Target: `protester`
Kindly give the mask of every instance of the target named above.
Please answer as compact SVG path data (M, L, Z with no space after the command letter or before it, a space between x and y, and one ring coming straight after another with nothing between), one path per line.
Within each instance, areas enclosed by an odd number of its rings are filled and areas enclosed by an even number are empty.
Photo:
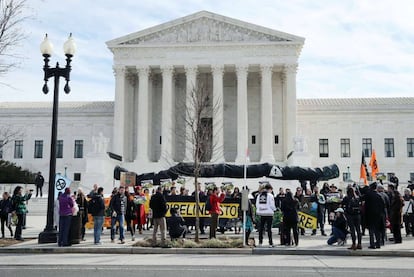
M282 201L281 205L281 209L283 214L283 231L281 235L283 238L282 242L287 246L290 246L291 242L291 229L293 232L293 236L295 245L298 246L299 241L298 224L298 214L297 212L299 208L299 201L293 197L292 192L288 191L287 190L285 198Z
M151 197L150 193L148 188L145 188L144 191L144 193L146 200L144 204L144 209L146 220L146 228L143 229L149 230L153 227L152 218L152 211L149 206L150 201Z
M0 201L0 209L1 227L2 239L6 238L5 237L4 225L5 226L6 225L10 232L10 236L13 237L13 232L11 226L11 214L13 209L12 204L11 198L8 192L4 192L1 200Z
M361 201L357 196L353 187L349 186L347 189L347 194L344 198L342 202L342 206L344 209L351 235L352 241L352 245L347 249L354 250L363 248L361 242L362 238L361 229L361 207L360 209Z
M177 210L176 208L171 208L170 211L171 216L168 219L168 224L169 234L172 240L180 238L185 238L185 235L189 232L186 225L184 220Z
M121 244L125 244L124 230L124 226L125 214L127 202L127 198L125 194L125 188L124 186L120 186L118 192L111 198L110 203L110 207L112 212L111 217L111 242L115 242L115 234L117 226L117 222L118 223L119 229L119 240Z
M407 236L411 235L414 236L414 198L412 195L411 189L407 188L405 188L403 197L404 203L404 208L403 219L405 227L406 235Z
M22 235L22 229L24 217L27 212L26 205L26 201L27 201L31 198L32 194L30 190L26 191L25 195L23 195L23 188L24 187L18 186L14 189L13 195L11 200L12 202L13 211L17 216L17 223L15 232L14 237L17 240L23 240Z
M69 237L70 235L70 230L72 215L72 209L74 205L74 202L70 194L70 188L66 188L64 192L59 198L59 216L60 214L59 223L59 234L58 245L62 247L68 246L72 245Z
M140 186L136 186L135 189L135 193L134 200L133 205L134 203L134 210L135 214L134 217L133 224L136 225L140 235L141 233L142 235L142 229L146 222L145 209L146 196L145 195L142 191L142 187Z
M82 241L85 241L85 226L88 221L88 208L87 204L88 204L87 200L81 188L79 188L77 192L76 201L77 204L79 209L78 216L80 217L81 223L81 237Z
M157 189L155 194L151 197L150 204L150 208L152 209L153 215L153 222L154 226L152 240L152 246L156 246L157 239L156 237L158 229L158 227L160 228L161 236L161 246L166 247L165 243L166 235L166 222L165 215L167 211L167 206L166 201L162 193L162 188L160 185Z
M370 246L367 248L372 249L381 248L381 229L385 227L383 225L383 221L385 210L385 206L382 197L378 194L377 189L377 183L375 182L368 187L361 188L363 195L363 199L365 202L365 207L366 221L369 232Z
M305 203L305 198L303 193L303 189L301 187L297 187L296 190L295 196L293 197L298 200L299 206L298 210L301 210L303 206ZM305 235L305 229L303 228L299 228L300 232L301 235Z
M393 195L392 200L390 206L390 218L391 230L393 234L394 238L394 243L402 243L401 228L402 213L402 209L403 205L404 205L403 200L399 192L400 191L395 190L395 189L394 185L390 184L389 183L388 188L393 191Z
M125 191L126 199L126 203L125 220L127 228L127 233L128 231L130 232L132 241L136 240L135 239L135 234L136 230L135 225L136 225L134 221L135 221L137 215L136 212L136 205L134 202L134 196L130 194L128 190Z
M209 196L209 200L211 205L211 209L209 212L211 217L210 222L210 232L209 239L216 238L216 231L218 224L218 218L221 212L220 205L220 203L224 201L226 195L225 194L223 190L219 197L219 189L216 187L214 187L211 194Z
M270 184L266 184L264 189L258 196L256 200L256 213L260 216L259 235L259 246L261 246L263 242L263 234L265 230L265 225L268 236L269 244L270 247L273 247L272 228L273 215L276 209L274 199L272 192L272 187Z
M316 214L317 212L317 225L319 225L321 233L322 236L326 236L326 234L324 230L325 218L325 205L326 203L325 196L319 192L319 188L315 185L313 189L314 190L312 195L311 196L312 202L315 202L317 205ZM315 229L313 230L312 231L312 235L316 235L316 229Z
M96 194L93 194L90 200L89 205L89 212L90 210L92 217L93 215L94 227L94 244L96 245L100 245L102 244L101 239L102 228L104 220L105 210L105 206L103 197L104 197L103 193L104 189L100 186L97 190Z
M98 194L98 184L94 184L93 187L93 188L89 193L87 196L87 197L92 198L93 195Z
M392 197L391 193L389 192L385 192L384 189L383 185L379 184L377 186L377 191L378 193L381 197L383 201L384 205L384 211L382 215L381 222L380 234L381 238L381 245L385 245L385 241L387 240L386 223L388 219L389 221L390 209L390 196Z
M329 246L337 242L340 246L346 244L347 228L347 221L345 216L344 215L344 211L342 208L338 208L334 211L335 213L335 218L332 224L332 233L331 237L330 237L327 242Z

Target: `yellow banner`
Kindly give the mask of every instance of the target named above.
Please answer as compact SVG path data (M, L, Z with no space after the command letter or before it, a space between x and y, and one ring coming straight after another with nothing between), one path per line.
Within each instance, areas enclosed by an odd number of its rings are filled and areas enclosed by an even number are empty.
M317 218L308 214L302 212L298 212L299 221L298 223L298 227L308 229L317 229Z
M182 217L196 217L196 207L195 202L167 202L168 211L166 217L170 217L170 211L169 213L170 208L176 208L180 213ZM238 213L239 203L221 203L220 205L221 211L220 218L226 218L230 219L238 217ZM210 214L205 209L205 203L200 203L200 217L210 217Z

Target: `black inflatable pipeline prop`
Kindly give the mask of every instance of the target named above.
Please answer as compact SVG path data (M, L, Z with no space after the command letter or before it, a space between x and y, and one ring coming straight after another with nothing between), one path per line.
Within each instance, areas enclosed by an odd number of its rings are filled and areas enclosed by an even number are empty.
M334 164L320 168L315 168L292 166L279 167L281 166L266 163L261 164L247 165L247 178L259 178L266 177L274 179L285 180L325 181L339 177L339 169L336 164ZM170 179L175 180L180 176L185 176L194 177L194 163L178 163L178 164L166 170L161 171L157 173L154 172L137 175L136 182L138 184L145 180L153 180L153 185L158 185L162 179ZM223 164L204 164L200 166L200 172L199 177L206 178L222 177L231 178L244 178L244 165ZM114 170L114 179L119 180L121 172L127 172L127 170L117 166Z

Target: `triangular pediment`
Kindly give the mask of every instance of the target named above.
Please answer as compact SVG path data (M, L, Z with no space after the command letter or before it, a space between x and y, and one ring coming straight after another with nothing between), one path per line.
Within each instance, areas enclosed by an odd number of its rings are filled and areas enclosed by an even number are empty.
M107 42L107 44L110 48L122 45L146 45L169 44L176 44L181 45L185 44L212 43L254 43L289 42L297 42L302 44L304 40L303 38L259 26L209 12L203 11L181 18L138 32Z

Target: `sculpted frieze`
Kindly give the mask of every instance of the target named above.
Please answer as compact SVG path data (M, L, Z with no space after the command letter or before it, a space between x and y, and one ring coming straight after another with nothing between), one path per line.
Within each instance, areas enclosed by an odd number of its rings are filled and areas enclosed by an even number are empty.
M167 28L163 30L136 38L123 43L129 45L164 44L180 44L197 43L220 42L269 42L290 41L284 38L243 27L216 20L209 18L200 18L195 20Z

